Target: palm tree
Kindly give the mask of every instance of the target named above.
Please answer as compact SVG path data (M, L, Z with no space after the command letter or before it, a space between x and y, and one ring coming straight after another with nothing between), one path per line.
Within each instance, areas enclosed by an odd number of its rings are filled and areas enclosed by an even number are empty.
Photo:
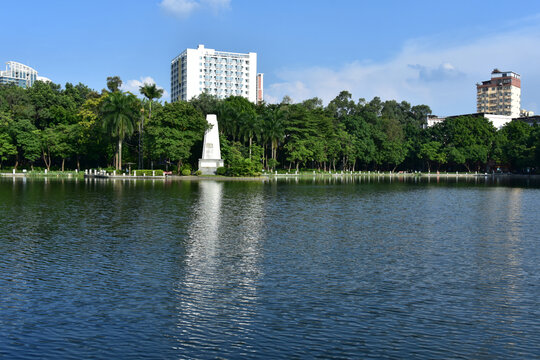
M265 121L264 127L265 136L270 140L271 144L271 158L276 161L277 155L277 150L279 142L283 139L284 135L284 122L286 114L285 111L279 108L275 108L275 109L268 111Z
M158 99L162 97L164 90L157 88L156 84L146 84L139 87L139 92L149 100L149 116L148 118L150 122L152 112L152 105L153 99ZM144 129L144 116L139 125L139 168L143 168L143 137L142 137Z
M139 100L131 93L113 92L106 97L102 105L101 111L103 119L103 125L105 129L107 129L110 135L118 139L118 144L116 158L116 170L122 170L122 143L124 138L134 132L136 119L138 115Z
M156 84L146 84L145 82L145 84L139 87L139 89L140 93L146 97L149 101L149 120L151 117L152 107L152 103L153 99L158 99L162 97L164 90L165 89L161 89L157 88Z
M239 128L238 132L240 137L245 141L249 141L249 159L251 159L252 151L252 142L254 137L259 137L260 131L261 133L260 119L255 113L251 114L252 113L245 113L241 114Z

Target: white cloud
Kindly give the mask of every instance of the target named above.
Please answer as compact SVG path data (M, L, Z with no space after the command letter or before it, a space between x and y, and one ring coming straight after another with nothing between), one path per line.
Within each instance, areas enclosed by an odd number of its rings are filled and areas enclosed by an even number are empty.
M130 92L140 97L142 96L140 93L139 88L145 84L156 84L158 89L162 89L164 90L162 98L165 100L169 98L169 93L161 86L157 85L155 81L152 77L146 76L148 77L142 77L138 80L136 79L128 80L121 85L121 90Z
M520 73L522 77L522 107L538 112L537 104L540 97L540 68L536 65L540 55L538 43L540 36L540 26L533 26L463 43L444 46L444 42L439 38L419 39L407 42L398 55L391 59L380 63L353 62L339 68L317 67L298 69L283 69L277 72L278 82L271 84L266 91L265 98L269 101L279 101L285 95L291 96L294 101L301 101L307 98L320 97L327 103L343 90L349 90L355 99L362 97L368 100L376 96L386 99L404 100L414 104L428 104L436 114L445 115L472 112L476 111L476 83L488 79L493 68Z
M182 18L188 17L190 15L194 12L201 9L206 9L216 13L225 9L229 9L231 0L162 0L160 4L161 8L167 12L175 16Z

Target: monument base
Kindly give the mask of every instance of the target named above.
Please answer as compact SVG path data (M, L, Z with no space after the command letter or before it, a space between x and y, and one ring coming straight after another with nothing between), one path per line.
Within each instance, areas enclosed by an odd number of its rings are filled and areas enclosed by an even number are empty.
M218 167L223 167L224 165L224 160L220 159L199 159L199 165L198 163L199 171L204 175L215 175Z

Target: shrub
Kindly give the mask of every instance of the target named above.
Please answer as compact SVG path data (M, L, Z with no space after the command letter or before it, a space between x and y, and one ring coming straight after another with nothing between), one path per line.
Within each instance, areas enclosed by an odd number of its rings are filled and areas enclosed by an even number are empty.
M202 171L198 170L195 172L196 177L197 176L198 176L202 175Z
M181 174L184 176L188 176L191 175L191 171L189 169L186 169L182 170Z
M225 176L227 173L227 168L223 167L218 167L216 171L216 174L221 176Z
M279 165L279 162L277 160L273 159L268 159L267 162L267 166L272 169L273 169Z
M251 160L247 159L240 159L233 162L230 167L228 171L228 175L235 176L259 176L262 170L262 166L259 162L255 162Z

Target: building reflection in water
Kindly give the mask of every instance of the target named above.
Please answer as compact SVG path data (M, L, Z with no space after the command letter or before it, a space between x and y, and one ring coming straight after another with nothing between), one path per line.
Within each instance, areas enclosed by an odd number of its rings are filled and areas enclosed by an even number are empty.
M257 298L257 283L260 276L260 248L263 225L263 199L261 188L245 189L245 196L224 196L224 183L211 181L199 181L199 199L193 211L192 221L189 227L189 236L182 268L182 275L175 288L179 301L177 305L178 315L177 327L181 330L178 340L180 347L198 341L204 341L209 347L213 342L234 341L249 339L249 335L252 331Z

